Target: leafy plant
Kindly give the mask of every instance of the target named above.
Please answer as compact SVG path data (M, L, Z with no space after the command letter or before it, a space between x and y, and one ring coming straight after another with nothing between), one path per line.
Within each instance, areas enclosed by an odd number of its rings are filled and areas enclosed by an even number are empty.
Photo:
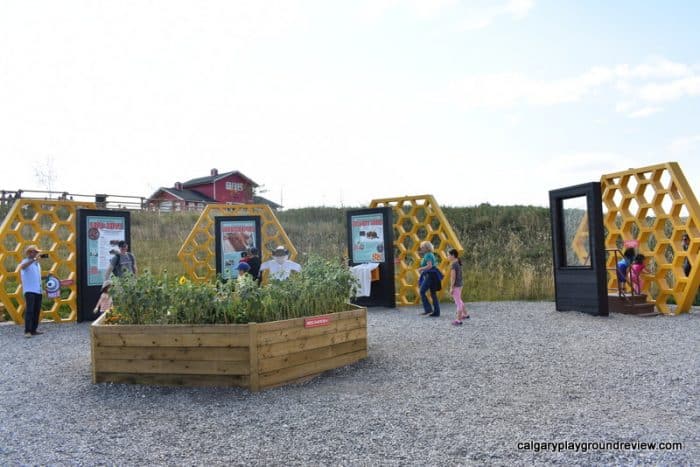
M272 280L269 284L261 287L248 275L226 282L219 280L215 283L196 283L170 276L166 273L157 278L148 271L138 276L129 275L115 279L112 294L114 308L105 322L123 324L204 324L266 322L336 312L347 309L347 303L354 296L357 286L356 280L345 264L311 256L300 274L295 274L285 281Z

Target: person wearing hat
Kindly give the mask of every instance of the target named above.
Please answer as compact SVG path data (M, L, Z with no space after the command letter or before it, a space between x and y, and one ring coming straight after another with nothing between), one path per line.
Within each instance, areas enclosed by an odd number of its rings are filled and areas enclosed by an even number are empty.
M238 265L237 264L236 269L238 272L238 278L239 282L243 280L243 277L250 274L250 266L247 262L243 261L240 261Z
M29 338L43 333L37 330L39 321L42 299L41 266L39 262L39 251L37 245L29 245L24 250L25 257L19 264L17 269L20 275L25 302L25 311L24 315L25 329L25 337Z
M267 270L269 273L269 278L277 280L285 280L290 276L291 272L301 272L301 266L297 263L288 259L288 251L282 246L277 246L272 253L273 259L267 261L261 264L260 269L260 273L262 277L263 271Z
M109 293L109 291L112 285L112 280L106 280L103 284L100 292L100 296L96 305L93 311L95 315L99 315L111 309L112 305L112 299Z

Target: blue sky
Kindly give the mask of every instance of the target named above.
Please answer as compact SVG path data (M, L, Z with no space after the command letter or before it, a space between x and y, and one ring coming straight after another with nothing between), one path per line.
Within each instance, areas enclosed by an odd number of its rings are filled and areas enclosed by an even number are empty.
M487 1L426 0L322 1L107 1L0 1L0 155L11 164L0 172L0 189L45 189L35 174L50 167L54 188L60 191L148 196L159 187L208 174L210 169L239 170L266 188L265 196L288 207L324 205L362 206L375 198L432 193L442 205L464 206L482 203L547 205L548 190L600 179L601 174L677 160L697 193L700 182L700 35L693 20L700 17L700 2L495 0Z

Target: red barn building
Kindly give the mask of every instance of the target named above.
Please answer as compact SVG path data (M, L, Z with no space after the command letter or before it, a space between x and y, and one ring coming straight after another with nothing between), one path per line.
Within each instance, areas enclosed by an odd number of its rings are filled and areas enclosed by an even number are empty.
M178 182L171 188L160 187L147 201L148 209L164 211L201 210L208 204L268 204L274 209L280 208L281 206L264 198L254 195L254 191L259 185L238 171L233 171L219 174L217 169L212 169L209 176L192 179L184 183Z

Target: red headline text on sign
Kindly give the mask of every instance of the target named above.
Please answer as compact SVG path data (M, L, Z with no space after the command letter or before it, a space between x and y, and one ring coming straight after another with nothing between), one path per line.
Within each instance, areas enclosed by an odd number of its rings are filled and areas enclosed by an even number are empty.
M367 226L371 225L374 226L379 225L383 225L383 221L380 219L378 220L364 220L352 221L352 226L355 227Z
M88 227L92 228L105 229L120 230L124 228L123 224L120 222L90 222Z
M317 316L313 317L309 317L304 319L304 328L311 328L316 327L325 326L329 325L332 321L331 316Z
M223 233L250 233L254 232L254 226L225 226L221 229Z

